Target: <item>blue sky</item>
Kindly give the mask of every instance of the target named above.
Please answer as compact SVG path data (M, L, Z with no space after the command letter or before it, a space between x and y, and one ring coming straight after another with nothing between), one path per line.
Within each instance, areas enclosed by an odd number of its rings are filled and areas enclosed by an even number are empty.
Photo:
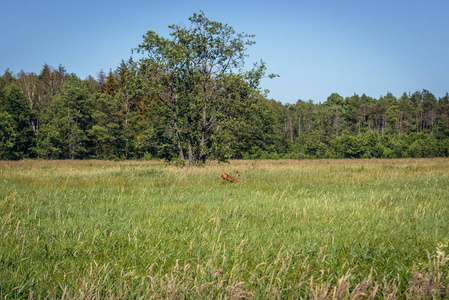
M388 0L369 0L245 1L241 0L213 1L200 0L188 1L179 0L149 1L41 0L16 0L0 2L0 74L8 68L15 73L21 71L39 73L45 63L57 68L60 64L83 79L90 75L96 77L101 69L106 72L117 67L122 59L127 60L146 32L151 29L164 36L168 36L168 24L189 25L188 17L202 9L209 19L229 24L238 32L254 33L256 44L248 49L247 67L262 58L267 64L269 73L280 74L279 78L262 80L262 88L271 90L269 97L284 103L295 103L299 99L306 101L323 102L334 92L346 97L358 93L377 98L390 92L398 98L405 92L427 89L438 97L443 97L449 90L449 0Z

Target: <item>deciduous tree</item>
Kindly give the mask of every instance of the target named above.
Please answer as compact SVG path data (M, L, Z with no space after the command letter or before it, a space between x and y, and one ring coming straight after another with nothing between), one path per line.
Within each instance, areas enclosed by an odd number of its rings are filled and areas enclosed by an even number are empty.
M237 111L251 99L254 90L258 89L260 78L264 76L265 64L261 62L255 65L253 70L246 72L242 71L246 54L246 47L254 44L254 35L238 33L229 25L209 20L202 12L189 18L191 23L190 27L175 25L170 26L170 38L161 37L153 31L149 31L145 34L143 43L138 46L137 52L147 55L139 60L140 72L145 77L149 93L155 95L164 107L163 111L166 115L168 134L182 162L187 155L189 165L206 161L212 154L212 145L223 128L236 128Z

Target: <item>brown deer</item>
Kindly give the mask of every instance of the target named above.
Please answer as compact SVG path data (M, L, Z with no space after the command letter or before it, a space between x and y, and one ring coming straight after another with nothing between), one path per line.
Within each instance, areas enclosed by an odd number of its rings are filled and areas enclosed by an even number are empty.
M222 178L229 181L230 182L238 182L237 177L238 179L239 174L237 170L236 173L235 177L233 177L225 173L221 174L219 178Z

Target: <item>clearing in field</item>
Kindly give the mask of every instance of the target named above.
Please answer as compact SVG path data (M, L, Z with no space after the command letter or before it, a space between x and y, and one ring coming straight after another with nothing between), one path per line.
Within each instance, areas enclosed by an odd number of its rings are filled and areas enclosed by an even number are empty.
M121 162L95 161L0 161L0 298L313 298L330 299L353 298L449 298L449 159L404 160L319 160L233 161L229 164L211 164L201 168L178 168L158 162L129 161ZM240 175L238 182L232 183L217 177L222 173L233 174L237 169Z

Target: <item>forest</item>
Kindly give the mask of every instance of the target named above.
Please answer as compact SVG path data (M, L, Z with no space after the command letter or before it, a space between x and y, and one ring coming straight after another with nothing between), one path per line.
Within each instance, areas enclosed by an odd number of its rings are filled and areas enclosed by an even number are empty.
M133 50L134 57L121 61L115 69L82 79L66 70L62 65L56 68L45 64L39 74L22 71L16 74L8 68L0 78L0 160L16 160L26 158L55 159L162 159L175 164L199 165L211 160L226 161L230 159L384 158L449 157L449 94L439 99L427 90L408 91L396 96L388 92L378 98L362 95L340 95L334 92L322 103L298 100L295 104L285 104L269 98L269 93L260 88L260 79L269 77L275 80L276 74L265 75L267 66L262 60L249 70L244 69L247 47L254 44L254 36L235 32L231 26L210 20L200 13L189 18L191 26L170 25L170 38L165 38L152 31L145 33L142 43Z

